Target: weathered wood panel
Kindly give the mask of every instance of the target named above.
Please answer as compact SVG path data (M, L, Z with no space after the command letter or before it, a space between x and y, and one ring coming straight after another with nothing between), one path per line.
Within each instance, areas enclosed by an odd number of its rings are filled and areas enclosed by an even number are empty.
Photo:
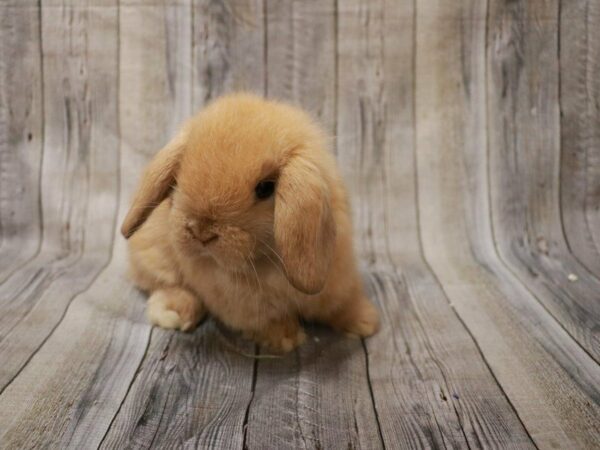
M600 277L600 212L598 195L600 191L600 76L600 6L597 1L581 1L561 2L559 38L559 59L560 79L559 102L561 111L560 126L561 163L560 174L561 211L567 240L574 254L596 277Z
M274 2L266 2L266 86L268 97L291 101L303 107L315 117L334 135L335 131L335 110L337 103L336 83L337 57L337 29L336 2L332 0L319 1L313 0L303 1L285 0Z
M0 282L4 281L8 276L36 254L39 250L41 239L40 172L42 161L43 134L42 61L39 10L33 2L22 2L17 5L13 2L0 5L0 262Z
M193 51L194 55L193 74L193 101L194 109L199 109L209 101L224 93L234 90L248 90L260 94L265 94L267 78L266 67L266 57L265 0L236 0L232 2L223 2L211 0L194 0L193 11L194 22Z

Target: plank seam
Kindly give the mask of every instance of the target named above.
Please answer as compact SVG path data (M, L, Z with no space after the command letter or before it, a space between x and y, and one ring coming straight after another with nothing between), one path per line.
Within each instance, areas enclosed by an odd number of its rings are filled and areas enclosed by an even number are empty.
M263 85L264 93L265 97L268 97L269 90L268 89L268 3L267 5L268 0L263 0L262 6L263 14L263 64L264 68L263 73Z
M267 0L262 0L263 40L263 94L266 98L268 94L268 27L267 4ZM245 411L242 427L242 449L245 450L249 448L247 442L247 433L251 407L254 399L258 374L258 367L259 359L255 357L253 363L251 390L250 398ZM257 356L260 354L259 344L254 344L254 355Z
M247 444L247 433L249 416L255 393L258 369L258 358L254 358L253 365L253 369L251 389L251 393L245 413L243 421L243 426L242 449L246 450L249 448ZM254 354L258 356L259 354L259 349L257 344L255 344L254 349Z
M377 426L378 433L382 447L385 450L386 446L381 427L379 414L377 408L374 394L371 379L370 373L369 354L364 338L361 338L361 343L364 351L365 359L366 378L369 391L371 399Z
M190 91L189 100L189 110L193 115L195 106L194 87L194 81L195 68L194 64L195 44L195 9L194 0L189 0L190 12L190 53L189 57L190 65L190 82L189 87ZM119 41L120 39L120 31L119 33ZM119 72L119 80L120 78L120 70ZM119 51L120 53L120 46Z
M334 0L333 8L334 34L334 88L333 115L333 124L334 140L333 147L334 153L337 157L338 151L338 122L339 100L339 33L339 0Z

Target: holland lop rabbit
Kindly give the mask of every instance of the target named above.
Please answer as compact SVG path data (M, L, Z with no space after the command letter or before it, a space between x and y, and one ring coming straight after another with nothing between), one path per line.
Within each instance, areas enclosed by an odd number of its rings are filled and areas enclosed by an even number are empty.
M337 330L360 336L371 336L378 329L378 312L365 295L353 254L352 229L346 192L333 158L327 149L327 136L305 112L283 103L266 100L251 94L239 93L219 98L184 124L177 136L157 153L146 169L122 227L122 233L129 241L131 275L136 285L150 293L147 309L148 319L159 327L192 330L208 311L225 324L276 352L288 352L306 340L299 319L325 323Z

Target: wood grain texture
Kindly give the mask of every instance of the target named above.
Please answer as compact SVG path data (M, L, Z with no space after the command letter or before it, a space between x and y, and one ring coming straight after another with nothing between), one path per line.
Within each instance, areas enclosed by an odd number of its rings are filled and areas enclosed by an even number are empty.
M36 254L39 250L41 239L40 170L42 162L43 132L42 63L39 9L33 5L24 5L18 8L3 3L0 7L0 259L3 263L0 267L0 282L4 281L8 276Z
M252 379L253 359L236 352L252 353L247 343L218 329L213 321L209 321L193 334L176 334L162 330L154 330L146 357L138 372L125 401L103 442L102 448L147 447L163 448L172 446L194 448L242 448L245 415L252 393Z
M590 270L596 277L600 277L600 259L599 255L600 241L600 221L598 195L600 189L600 79L597 75L600 70L600 9L598 3L593 1L574 1L561 3L559 39L560 97L560 141L561 149L560 184L562 218L567 241L576 258Z
M598 196L599 155L598 60L600 9L590 0L529 2L412 0L174 0L46 0L0 1L0 447L111 448L564 448L600 448L600 422ZM142 168L185 118L219 95L243 88L307 108L335 136L334 149L352 200L357 248L368 292L382 312L382 330L365 341L348 339L321 327L309 326L309 342L288 356L274 359L209 319L190 335L151 328L144 317L145 298L126 278L126 244L116 232Z
M260 94L266 94L266 69L265 0L238 0L231 2L225 2L210 0L194 0L193 5L194 28L193 49L194 56L193 73L193 104L195 109L199 109L209 101L224 93L234 90L247 90Z
M322 123L331 134L335 134L336 82L336 52L337 48L336 21L336 2L332 0L320 1L300 1L286 0L266 3L266 66L267 92L270 97L294 102L308 111Z
M254 395L249 411L246 442L248 448L381 448L382 444L378 432L378 427L369 388L365 356L360 340L337 335L330 330L312 327L307 330L309 336L306 345L293 354L281 359L261 359L258 363Z

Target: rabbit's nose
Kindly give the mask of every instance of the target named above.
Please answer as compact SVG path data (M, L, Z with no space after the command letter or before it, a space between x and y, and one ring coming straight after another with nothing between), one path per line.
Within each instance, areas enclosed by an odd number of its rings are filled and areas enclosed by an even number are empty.
M219 235L215 233L209 228L210 224L207 220L200 221L194 220L190 220L186 225L187 230L201 243L205 246L213 242L218 239Z
M210 232L206 233L202 233L202 234L199 238L200 242L205 246L217 240L219 236L218 235L218 234L213 233Z

